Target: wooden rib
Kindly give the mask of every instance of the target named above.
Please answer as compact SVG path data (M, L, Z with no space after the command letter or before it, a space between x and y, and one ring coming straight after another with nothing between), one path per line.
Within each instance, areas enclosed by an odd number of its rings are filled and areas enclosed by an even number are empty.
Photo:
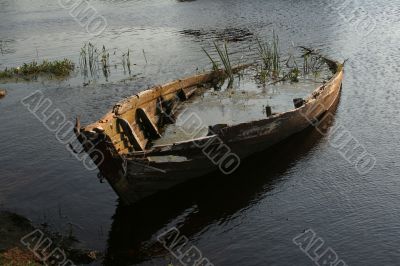
M148 132L151 136L152 139L160 138L161 136L158 130L158 129L144 109L140 108L139 107L136 111L137 118L143 123L143 126Z
M141 142L135 132L132 128L128 121L122 118L118 118L119 123L120 125L123 129L124 133L127 137L129 140L129 141L135 150L143 150L145 149L145 145Z

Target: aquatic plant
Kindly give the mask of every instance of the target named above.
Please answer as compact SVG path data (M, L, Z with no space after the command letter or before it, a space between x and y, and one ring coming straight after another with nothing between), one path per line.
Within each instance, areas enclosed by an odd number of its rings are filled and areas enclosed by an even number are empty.
M327 63L325 59L320 55L319 56L318 52L312 49L301 46L299 47L303 50L303 54L301 56L303 59L303 74L305 75L310 73L311 72L313 73L315 77L318 76L321 70L322 66L326 63Z
M263 85L265 85L269 78L269 73L267 69L261 66L259 69L257 66L256 71L256 77L260 82Z
M262 61L263 65L263 70L268 71L268 73L271 69L271 57L272 59L271 53L272 53L268 43L264 43L260 41L261 40L257 38L258 48L258 53Z
M146 64L148 64L148 63L145 51L143 48L142 51Z
M274 30L273 32L272 41L270 42L263 42L259 39L257 38L258 47L257 48L258 53L263 65L263 67L262 71L266 71L267 73L271 73L272 77L277 78L279 77L281 70L280 59L281 57L279 49L279 38L277 34L276 35Z
M127 66L129 74L131 74L131 68L130 55L130 51L128 48L127 57L127 61L126 59L127 65Z
M87 59L86 44L81 48L79 60L80 66L81 71L84 76L88 76L87 75L88 64Z
M87 76L90 71L91 76L95 76L97 72L98 66L98 60L99 54L97 48L93 44L89 42L90 43L85 43L80 52L80 67L84 76ZM104 45L103 48L105 48Z
M296 60L292 53L290 54L286 62L286 67L289 71L288 75L286 77L284 76L285 78L290 80L292 82L299 82L300 71Z
M222 63L223 67L222 71L223 71L226 77L229 78L229 83L228 88L232 84L234 77L230 57L227 46L227 42L225 41L223 46L222 48L215 42L213 43L216 51L219 57L219 61ZM203 50L207 56L210 60L213 66L213 70L216 71L220 70L219 64L217 60L213 59L209 53L203 48Z
M202 49L207 56L210 60L212 64L212 67L213 71L218 71L219 69L219 65L210 55L203 47Z
M7 69L7 67L4 71L0 71L0 78L15 78L13 77L28 78L35 77L35 76L48 74L49 75L53 75L57 77L64 77L70 75L73 71L75 67L74 63L68 59L59 60L52 61L44 60L40 65L37 61L33 61L30 63L25 63L19 67Z
M92 77L96 78L98 76L98 72L100 69L107 81L111 71L110 70L111 65L115 65L113 66L117 69L117 65L122 65L123 70L125 75L127 70L130 76L132 72L132 68L131 57L131 51L129 48L126 53L114 48L111 57L110 55L109 48L108 50L104 44L100 51L96 46L89 42L89 43L83 45L80 52L80 57L79 61L82 75L86 77L88 76L89 72ZM115 55L121 63L118 64L110 58ZM142 51L147 64L147 59L144 50ZM117 51L121 52L121 57L117 56Z
M124 72L125 74L126 70L127 69L128 69L128 73L131 74L131 67L130 54L130 50L128 49L127 53L122 53L122 64Z
M275 31L273 31L272 51L272 65L273 75L275 76L279 76L280 70L280 63L279 44L279 39L278 35L275 34Z
M291 69L288 75L288 79L289 78L291 82L299 82L299 80L300 70L296 67Z
M103 74L107 81L110 72L109 69L109 54L106 49L104 45L103 46L101 56L101 60L100 60L102 68Z
M269 84L274 84L286 81L295 82L299 81L300 76L305 76L312 73L316 79L327 64L330 69L330 61L320 55L318 51L300 46L303 52L295 56L290 52L288 56L282 56L279 47L279 37L273 30L272 41L268 42L263 42L257 39L257 45L258 61L261 62L256 69L256 78L260 83L264 85L268 79L272 80ZM302 60L302 64L297 63L298 59ZM336 63L331 63L332 67L336 67ZM333 68L331 72L336 72ZM286 60L282 60L282 58L287 58ZM285 65L281 64L286 61Z
M223 48L220 48L214 41L214 45L217 52L224 67L224 71L228 78L233 79L233 74L232 67L227 47L227 43L225 40Z

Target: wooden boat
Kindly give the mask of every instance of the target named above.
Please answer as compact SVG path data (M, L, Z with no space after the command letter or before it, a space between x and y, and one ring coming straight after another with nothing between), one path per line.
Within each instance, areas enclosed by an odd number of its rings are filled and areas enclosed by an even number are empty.
M306 99L294 99L294 109L279 113L273 113L267 108L265 118L232 125L223 124L211 125L205 136L197 137L189 132L183 140L159 145L153 143L162 136L165 127L174 123L177 115L181 112L180 105L188 100L200 89L206 90L212 87L223 75L223 71L215 71L197 75L172 82L146 90L119 103L99 121L85 127L80 127L79 119L74 130L84 149L91 157L98 167L101 174L108 182L124 203L131 204L141 199L191 179L219 170L227 174L232 172L240 165L240 160L265 149L304 129L314 123L336 104L339 99L343 75L343 65L328 59L324 59L333 73L331 79L320 86ZM189 117L187 123L192 123L195 131L197 121L195 115ZM234 67L234 73L242 70L245 66Z

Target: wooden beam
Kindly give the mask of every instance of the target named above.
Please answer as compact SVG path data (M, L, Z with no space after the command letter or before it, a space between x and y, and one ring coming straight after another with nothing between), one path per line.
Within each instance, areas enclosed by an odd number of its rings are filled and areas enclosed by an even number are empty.
M144 128L145 134L148 133L152 139L156 139L161 137L161 135L159 132L157 127L150 118L149 116L144 109L140 108L139 108L136 110L136 114L138 119L138 123Z
M122 130L124 134L128 139L130 143L136 151L142 151L145 149L144 145L140 142L138 137L132 128L128 121L122 118L118 117L117 120L118 123L122 129Z

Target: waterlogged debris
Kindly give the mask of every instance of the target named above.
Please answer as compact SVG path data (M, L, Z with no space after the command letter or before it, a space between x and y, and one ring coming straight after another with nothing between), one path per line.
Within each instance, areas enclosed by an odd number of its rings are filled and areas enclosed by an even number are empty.
M6 96L7 92L5 89L1 89L0 87L0 98L2 98Z
M45 60L40 64L36 61L32 61L31 63L25 63L19 67L7 69L7 67L4 71L0 71L0 79L7 79L20 78L28 80L35 78L39 76L44 76L67 77L73 72L75 67L74 63L68 59L64 59L62 60L51 61Z

